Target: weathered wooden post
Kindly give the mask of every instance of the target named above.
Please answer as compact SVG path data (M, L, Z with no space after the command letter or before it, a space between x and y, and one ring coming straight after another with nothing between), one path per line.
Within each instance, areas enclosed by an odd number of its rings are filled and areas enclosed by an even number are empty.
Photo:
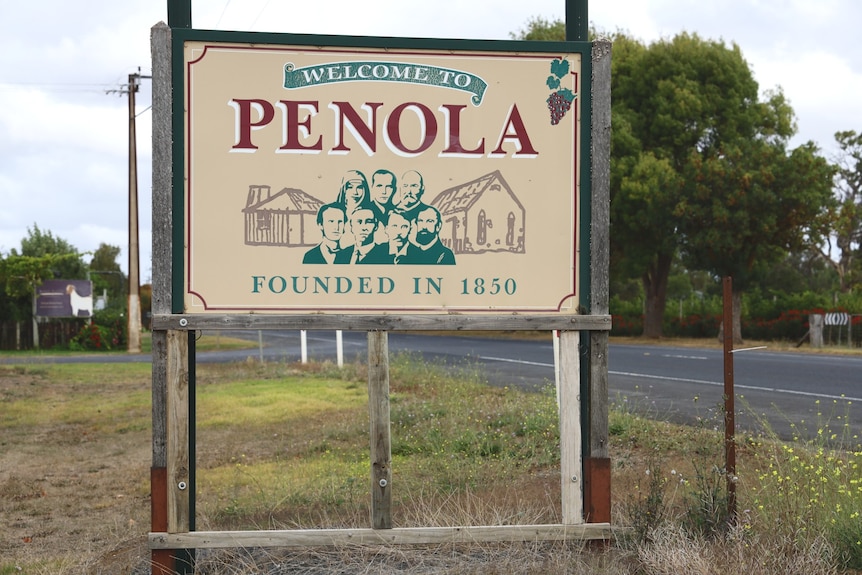
M609 311L609 249L611 102L611 43L605 39L592 43L591 191L590 263L591 267L590 314L607 315ZM584 500L586 518L588 522L609 523L611 519L611 474L608 431L608 331L590 331L589 409L589 451L584 460L585 473Z
M392 491L389 380L388 331L369 331L368 336L368 383L370 426L371 471L371 520L373 529L388 529L392 528L391 507Z
M153 113L153 165L152 187L153 203L152 311L154 315L171 313L171 258L172 220L170 207L172 203L172 135L171 115L172 97L170 28L162 22L151 29L151 44L153 67L152 99ZM152 413L151 528L153 532L167 532L169 528L167 445L167 375L168 353L167 331L154 329L152 335ZM176 570L172 550L154 549L151 557L153 575L166 575Z
M582 440L580 391L580 383L581 377L579 347L580 333L576 331L562 331L560 335L560 426L562 523L568 525L584 523Z

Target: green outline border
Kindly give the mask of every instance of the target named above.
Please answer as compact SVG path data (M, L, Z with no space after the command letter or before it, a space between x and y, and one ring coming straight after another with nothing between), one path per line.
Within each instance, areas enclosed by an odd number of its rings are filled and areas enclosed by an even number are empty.
M171 218L172 254L172 314L184 314L183 303L185 274L183 252L185 213L184 190L184 81L183 49L185 41L204 41L266 45L283 45L321 47L345 47L424 50L450 50L466 52L557 53L581 53L581 84L579 88L582 109L579 159L581 163L578 214L579 233L577 254L579 269L578 297L580 306L588 310L590 306L590 278L591 174L592 80L592 43L583 41L549 42L510 40L482 40L289 34L204 30L184 28L171 28L172 102L172 214Z

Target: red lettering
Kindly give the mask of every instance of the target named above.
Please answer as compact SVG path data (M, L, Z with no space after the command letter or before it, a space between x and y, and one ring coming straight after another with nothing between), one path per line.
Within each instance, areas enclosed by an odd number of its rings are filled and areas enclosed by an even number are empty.
M497 156L502 156L506 153L503 147L504 142L508 141L512 141L515 145L516 150L513 155L514 157L521 156L537 156L538 152L534 149L530 140L516 104L513 104L500 136L497 147L488 155L492 157Z
M300 152L304 150L322 151L322 137L318 137L316 143L306 147L300 140L300 131L305 139L311 136L311 118L318 113L318 101L289 101L281 100L278 105L283 110L284 118L284 143L278 150L290 152ZM300 109L306 110L308 114L303 121L299 120Z
M376 111L383 103L365 103L362 107L366 111L368 119L366 124L349 102L333 102L328 106L336 111L336 144L329 153L348 153L351 149L344 144L344 132L345 126L368 155L372 156L376 151Z
M461 145L460 130L460 113L467 105L448 105L444 104L440 108L445 117L447 128L446 148L441 152L440 156L449 155L476 155L481 156L484 152L484 138L481 139L477 147L471 150L467 150Z
M330 102L328 106L334 113L334 127L333 132L312 129L313 118L320 113L320 101L304 101L280 100L274 103L261 99L237 99L227 102L234 110L234 141L230 151L253 153L259 149L253 140L254 132L266 128L273 123L277 107L281 116L281 145L273 151L280 153L317 154L327 148L330 154L349 154L358 144L369 157L377 153L378 127L382 129L385 145L391 153L404 157L414 157L426 152L438 141L440 120L428 106L418 102L405 102L394 107L378 126L378 111L385 105L381 102L367 102L357 107L346 101ZM474 134L462 126L461 115L468 106L461 104L441 104L437 111L443 118L445 134L442 144L438 144L439 157L477 158L485 155L486 137L470 138L471 146L462 139L462 132ZM531 142L524 122L516 104L512 104L503 123L496 146L487 156L537 157L538 153Z
M386 130L387 142L396 148L394 152L400 155L412 156L420 154L429 148L437 137L437 122L432 111L426 106L420 103L412 102L407 102L396 107L386 121ZM406 109L410 109L418 113L419 123L420 143L417 148L411 149L406 146L401 138L400 130L401 116Z
M252 130L260 129L270 123L274 117L274 107L269 101L258 99L233 99L228 103L235 109L235 142L231 149L238 150L255 150L259 148L252 144L251 137ZM258 121L252 121L252 110L257 111Z

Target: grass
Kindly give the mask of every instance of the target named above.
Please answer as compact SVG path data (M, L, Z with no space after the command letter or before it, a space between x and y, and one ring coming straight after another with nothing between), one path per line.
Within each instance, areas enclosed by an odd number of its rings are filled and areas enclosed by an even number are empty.
M241 549L198 552L198 573L543 573L748 573L850 573L862 567L862 494L859 439L842 435L840 406L829 406L818 428L787 444L770 435L740 438L737 459L739 517L732 522L726 513L726 478L722 471L723 437L708 419L693 428L640 417L625 398L615 398L609 417L613 482L613 523L620 528L617 539L602 551L575 542L428 546L423 548L355 547L290 550ZM148 364L0 366L0 573L148 573L150 430L150 368ZM363 365L248 363L197 366L197 528L203 530L369 526L369 452L366 376ZM560 520L559 437L554 392L528 393L485 385L480 373L467 364L455 373L404 355L392 357L390 374L393 469L393 519L396 527L554 523Z
M237 338L227 337L219 331L203 333L196 343L196 351L203 351L245 349L257 348L257 343ZM15 351L11 350L0 350L0 357L11 359L19 358L23 361L30 357L73 356L82 355L81 351L74 351L66 347L57 347L48 349L28 350ZM141 334L141 354L149 354L152 350L152 333L144 330ZM100 352L84 352L94 355L110 354L115 355L128 353L127 349L121 348Z

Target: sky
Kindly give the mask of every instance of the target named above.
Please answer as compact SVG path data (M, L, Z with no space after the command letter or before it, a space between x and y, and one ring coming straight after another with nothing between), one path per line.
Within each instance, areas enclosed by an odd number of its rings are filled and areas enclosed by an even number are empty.
M0 255L20 248L20 242L34 225L70 243L81 252L93 252L102 242L121 247L120 266L128 272L128 100L124 92L130 74L150 75L150 28L160 21L167 22L167 0L43 0L39 2L0 1ZM855 0L595 0L589 6L589 23L602 32L622 31L647 43L688 32L739 46L762 91L782 88L795 112L798 128L792 147L813 140L830 160L836 156L835 131L862 129L862 45L858 41L862 2ZM550 20L564 18L565 0L426 1L402 0L316 0L312 3L283 0L192 0L192 25L199 29L322 34L507 40L537 16ZM149 80L144 79L136 97L141 283L151 280L151 120Z

